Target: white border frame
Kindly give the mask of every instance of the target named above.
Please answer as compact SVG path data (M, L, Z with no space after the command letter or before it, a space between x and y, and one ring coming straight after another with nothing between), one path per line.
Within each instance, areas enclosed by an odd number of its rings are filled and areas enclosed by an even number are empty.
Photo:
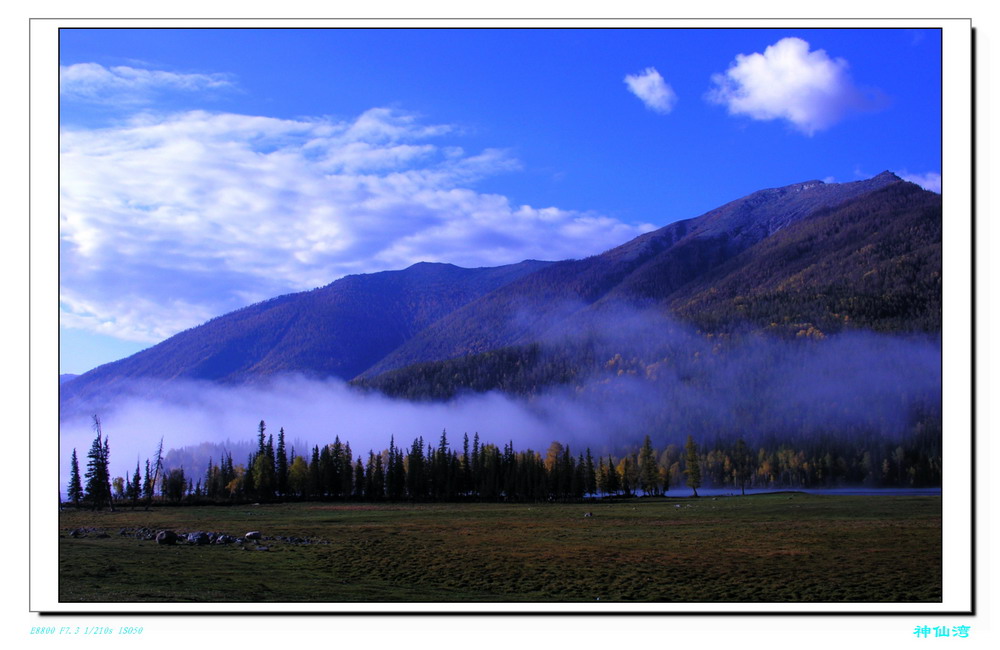
M972 152L971 21L962 19L917 20L815 19L720 20L572 19L559 20L473 19L431 21L394 19L332 20L206 20L36 19L30 23L31 116L30 243L31 340L30 403L31 612L266 612L561 613L841 613L921 613L924 624L933 625L931 614L971 612L972 608L972 438ZM58 489L58 364L58 199L58 81L58 30L62 27L128 27L530 27L774 27L785 28L942 27L943 86L942 163L944 218L943 408L944 412L944 599L942 603L803 604L655 603L546 604L542 603L363 603L201 604L59 603L58 598L58 519L53 496Z

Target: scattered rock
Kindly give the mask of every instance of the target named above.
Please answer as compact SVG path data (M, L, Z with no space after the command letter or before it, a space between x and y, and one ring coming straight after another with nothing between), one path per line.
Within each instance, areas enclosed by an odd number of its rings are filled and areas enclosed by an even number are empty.
M72 538L77 538L85 536L85 532L79 529L73 529L69 532L69 536Z
M261 533L258 531L247 532L243 537L247 540L261 540Z
M583 516L583 517L588 518L586 517L591 517L593 516L592 512L586 512Z
M207 545L211 543L211 538L208 533L200 531L188 533L186 537L189 544L200 545Z
M175 545L178 539L178 535L172 531L166 530L162 530L157 533L155 537L157 544L166 545Z

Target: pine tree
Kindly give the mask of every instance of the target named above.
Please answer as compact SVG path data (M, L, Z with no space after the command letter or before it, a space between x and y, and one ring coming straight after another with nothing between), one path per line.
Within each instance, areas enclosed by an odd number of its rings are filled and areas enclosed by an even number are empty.
M461 478L459 491L463 496L468 494L472 487L472 475L469 452L469 438L466 431L463 438L463 452L461 464Z
M78 506L84 494L81 480L76 450L74 447L71 458L71 471L70 480L67 491L68 500Z
M408 494L411 499L422 499L425 495L425 481L423 447L423 439L420 437L414 441L406 458L406 486Z
M257 494L257 487L255 482L254 469L256 459L262 455L260 454L248 454L247 464L243 478L244 478L243 485L244 494L249 498L255 498Z
M639 471L639 481L640 487L646 495L658 495L660 486L658 466L657 466L655 453L653 449L649 435L646 435L638 457Z
M387 465L385 479L385 492L387 497L391 500L399 498L397 478L394 471L396 452L394 442L394 435L390 437L390 443L388 451Z
M686 484L693 489L693 496L697 498L697 488L701 486L701 470L699 460L697 447L691 435L689 435L685 445L686 459L686 468L684 472L686 476Z
M608 494L613 495L617 495L621 488L621 482L619 474L611 456L609 454L606 487Z
M375 454L375 464L373 474L372 489L367 493L370 499L380 500L384 494L385 484L385 473L381 454Z
M130 485L130 498L133 510L138 500L142 495L142 481L140 469L139 461L137 457L137 464Z
M151 468L149 459L147 458L145 462L145 467L143 483L142 496L147 502L147 509L148 507L148 502L152 500L154 490L154 486L151 474Z
M585 490L587 494L596 494L598 489L597 484L597 477L590 449L589 446L586 450L586 457L584 473L585 483Z
M365 472L361 457L362 456L358 456L356 462L354 473L354 480L353 494L356 499L360 500L364 498L365 488Z
M280 495L285 496L288 492L288 457L286 453L285 442L285 433L283 427L279 429L276 463L276 474L277 490Z
M318 460L318 473L323 492L335 498L339 496L341 492L339 479L340 463L340 459L334 460L335 455L340 453L339 439L332 445L324 445L319 453Z
M318 498L323 494L322 478L320 472L320 454L318 445L313 447L311 458L309 465L309 478L307 492L307 496Z
M103 439L99 418L95 414L94 418L94 427L97 434L88 455L88 469L85 477L87 481L85 489L85 497L95 509L111 504L111 487L108 467L109 455L109 447L107 441Z
M352 464L352 453L348 442L344 447L342 459L342 465L340 471L341 491L345 498L349 498L351 494L352 490L354 474Z
M150 464L148 458L146 464L146 482L144 488L144 495L147 499L146 508L148 509L150 503L155 494L156 488L163 473L163 438L161 437L157 450L154 462L151 470Z

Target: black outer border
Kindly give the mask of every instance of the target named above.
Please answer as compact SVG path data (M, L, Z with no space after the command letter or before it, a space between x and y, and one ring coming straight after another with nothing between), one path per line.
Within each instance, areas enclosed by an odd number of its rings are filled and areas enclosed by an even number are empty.
M590 612L581 610L571 611L470 611L451 612L441 610L433 611L304 611L257 612L243 611L181 612L137 612L108 610L99 612L89 611L60 611L56 612L42 611L36 612L41 616L96 616L100 615L157 617L168 616L227 616L231 617L252 616L398 616L406 617L413 616L568 616L731 616L739 617L754 616L909 616L928 614L930 612L918 611L907 612L899 611L882 612L874 611L827 611L823 612L801 611L790 611L786 612L770 611L737 612L731 611L712 612L708 611L601 611ZM970 219L971 225L970 250L971 302L971 383L970 406L971 410L970 451L970 535L971 539L970 574L970 609L966 611L931 612L935 615L954 615L975 616L977 612L977 522L976 518L977 506L976 490L977 482L976 449L977 418L976 381L977 372L976 355L976 320L977 316L976 303L977 284L976 279L977 245L976 232L977 208L976 195L977 185L976 181L977 163L976 130L977 118L976 102L977 96L976 89L976 52L977 30L972 24L972 18L959 19L969 21L970 35L970 54L971 119L970 142L971 170L970 187L971 209ZM513 22L522 21L535 23L549 21L601 21L610 23L636 21L673 20L681 22L705 22L709 20L758 21L772 21L782 23L792 22L797 20L812 21L834 20L848 22L852 20L874 21L881 20L897 20L898 18L731 18L716 18L707 19L693 18L676 19L647 17L639 18L618 17L612 18L585 17L581 18L502 18L420 17L408 18L388 17L366 18L328 18L324 19L302 18L206 18L188 19L166 18L137 18L114 17L110 18L28 18L28 39L30 52L32 22L65 21L146 21L169 20L173 22L188 20L200 22L215 20L265 21L270 22L299 22L309 20L368 21L425 21L438 23L446 21L498 21ZM263 29L263 27L134 27L109 27L105 29ZM738 28L684 27L680 25L676 27L661 27L651 26L647 29L795 29L795 26L742 27ZM30 273L29 271L29 297L28 301L29 323L28 342L29 350L28 391L28 403L31 404L31 368L30 364L31 334L30 320L31 308ZM31 122L30 100L31 78L29 73L29 115L28 120L29 134L28 175L30 188L31 184L31 149L30 144ZM848 27L812 27L799 29L892 29L892 27ZM28 591L30 604L31 582L30 578L31 556L30 532L31 528L31 509L29 503L29 582ZM29 407L28 425L29 445L29 484L30 486L31 450L31 415ZM353 27L285 27L281 29L360 29ZM944 90L944 50L943 46L940 57L941 73L942 103ZM519 29L574 29L569 27L545 26L536 25L531 27L522 27ZM944 138L944 118L942 109L940 145L943 152ZM61 268L57 241L57 281L56 294L58 297L58 279ZM28 249L29 270L31 266L31 236L29 225ZM515 29L515 27L483 27L462 28L465 29ZM59 27L58 31L65 29L96 29L100 28L66 27ZM954 18L925 18L921 20L954 20ZM61 166L57 171L57 181L61 187ZM783 605L785 601L774 601L767 604ZM943 28L937 27L941 34L942 46L944 39ZM57 134L58 132L58 117L61 111L61 105L57 111ZM61 338L57 343L57 350L61 352ZM394 27L388 29L414 29L407 27ZM438 601L443 605L456 601ZM943 352L940 366L943 374ZM61 144L61 132L56 142ZM512 601L497 601L497 603L512 603ZM579 29L596 29L593 27L584 27ZM29 224L31 211L29 198ZM430 27L420 27L416 29L430 29ZM58 299L56 306L58 323ZM623 27L635 29L643 27ZM58 456L56 461L58 474ZM58 84L58 73L55 82ZM453 26L445 29L455 29Z

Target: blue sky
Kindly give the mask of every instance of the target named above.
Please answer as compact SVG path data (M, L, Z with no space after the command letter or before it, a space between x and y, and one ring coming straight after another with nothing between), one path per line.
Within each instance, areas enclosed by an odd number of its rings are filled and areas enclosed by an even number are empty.
M845 183L889 170L940 192L940 39L938 30L867 29L295 30L63 29L60 38L60 274L61 372L78 373L132 353L213 317L275 295L322 286L346 274L403 268L421 260L486 267L528 259L562 259L595 254L677 219L690 218L758 189L814 179Z

